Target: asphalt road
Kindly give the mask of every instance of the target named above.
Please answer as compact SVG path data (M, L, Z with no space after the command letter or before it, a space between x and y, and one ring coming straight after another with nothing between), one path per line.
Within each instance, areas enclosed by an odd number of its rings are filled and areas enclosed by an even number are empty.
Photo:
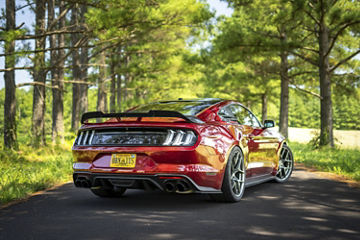
M267 183L246 189L243 199L238 203L229 204L212 202L204 195L179 195L133 190L128 190L122 199L103 199L93 196L87 189L77 189L71 184L67 184L57 189L31 198L27 201L0 210L0 239L34 239L38 240L69 239L85 239L89 240L114 239L216 239L360 239L360 189L349 188L346 184L321 178L315 174L301 170L295 170L290 181L284 184Z

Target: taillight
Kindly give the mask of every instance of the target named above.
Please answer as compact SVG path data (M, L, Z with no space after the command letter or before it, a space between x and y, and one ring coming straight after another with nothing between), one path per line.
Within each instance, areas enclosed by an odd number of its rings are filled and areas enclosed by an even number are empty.
M190 130L168 130L168 133L163 145L168 146L191 146L195 144L197 139L197 138L194 132Z
M197 136L194 131L187 129L183 129L145 128L132 128L114 129L108 128L110 129L88 130L80 131L74 143L74 146L144 146L193 146L197 140Z

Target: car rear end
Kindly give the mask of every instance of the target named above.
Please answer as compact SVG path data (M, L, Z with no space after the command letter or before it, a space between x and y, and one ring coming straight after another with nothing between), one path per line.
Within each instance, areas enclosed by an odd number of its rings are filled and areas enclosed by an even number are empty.
M167 111L159 118L157 114L148 115L136 114L128 114L118 115L105 122L91 123L84 121L73 146L74 168L73 178L76 187L95 188L106 187L116 189L127 188L151 190L157 189L168 192L187 193L195 192L208 193L215 193L220 191L223 172L223 155L219 154L206 144L202 132L206 131L207 125L199 120L174 116ZM89 118L95 118L100 115L92 114Z

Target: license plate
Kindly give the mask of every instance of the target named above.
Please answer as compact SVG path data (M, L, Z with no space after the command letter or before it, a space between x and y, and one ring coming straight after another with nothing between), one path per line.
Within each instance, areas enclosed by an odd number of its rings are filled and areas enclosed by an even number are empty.
M110 167L128 168L134 168L136 164L136 154L112 154L111 163L110 162Z

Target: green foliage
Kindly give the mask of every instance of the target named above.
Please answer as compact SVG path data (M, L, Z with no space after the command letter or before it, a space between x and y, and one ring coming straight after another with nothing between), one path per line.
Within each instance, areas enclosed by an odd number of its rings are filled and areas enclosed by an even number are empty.
M360 110L359 106L360 98L360 89L357 89L357 92L349 96L345 95L335 95L334 102L335 106L334 111L334 127L337 129L355 129L360 130Z
M260 95L267 92L270 97L269 102L269 109L273 104L278 111L280 104L279 98L280 70L278 57L281 53L287 55L290 87L298 91L290 91L289 125L295 127L320 128L320 100L313 95L319 95L319 66L317 66L319 49L318 40L315 35L314 23L307 12L318 18L320 4L325 4L326 14L326 24L331 32L330 37L333 38L334 47L330 54L330 66L336 64L345 57L357 51L359 34L359 1L319 1L303 0L299 1L265 0L244 1L240 0L227 0L234 8L234 12L231 17L219 19L212 48L203 54L205 64L209 66L206 70L204 80L208 88L207 92L221 97L237 99L260 113ZM333 91L335 97L333 109L334 113L334 126L339 129L359 129L358 119L359 113L356 106L359 101L359 59L352 59L332 73ZM312 96L304 92L312 92ZM304 59L311 59L310 63ZM268 67L270 62L273 68ZM274 119L279 119L276 115Z
M0 38L4 39L5 42L10 42L23 35L27 32L26 31L25 29L16 29L18 30L14 30L4 31L0 32Z
M291 127L308 128L312 128L316 129L319 128L320 122L318 115L320 111L320 99L316 97L293 90L292 89L291 94L289 112L289 124ZM358 106L360 101L360 90L356 89L351 95L342 95L340 91L338 94L336 87L334 87L334 99L333 103L334 115L334 128L344 130L360 130L360 110Z
M315 149L310 145L303 144L292 142L291 146L296 162L303 163L305 166L314 167L322 171L332 172L341 175L351 178L357 181L360 181L360 151L356 150L340 149L325 147L319 149Z
M23 198L32 193L38 191L43 190L56 184L71 180L72 168L72 156L70 150L70 142L61 147L46 147L35 150L28 146L24 145L20 146L21 151L5 150L0 152L0 204L4 204L10 201Z
M309 95L305 93L297 92L295 89L290 91L291 96L289 104L289 126L293 127L306 128L318 128L320 124L320 121L318 117L320 110L320 99L316 97Z
M173 0L151 1L118 1L108 0L102 2L104 8L91 8L87 15L87 22L93 29L97 37L94 41L98 43L104 42L109 46L113 45L117 52L116 61L118 65L116 70L123 78L122 86L124 99L121 108L123 110L135 105L158 99L195 96L200 90L195 85L195 81L199 79L200 71L185 61L192 54L187 51L187 44L193 43L197 37L202 34L207 21L213 16L207 5L200 1L193 0L177 1ZM99 78L96 73L93 78ZM195 87L196 91L192 91Z

